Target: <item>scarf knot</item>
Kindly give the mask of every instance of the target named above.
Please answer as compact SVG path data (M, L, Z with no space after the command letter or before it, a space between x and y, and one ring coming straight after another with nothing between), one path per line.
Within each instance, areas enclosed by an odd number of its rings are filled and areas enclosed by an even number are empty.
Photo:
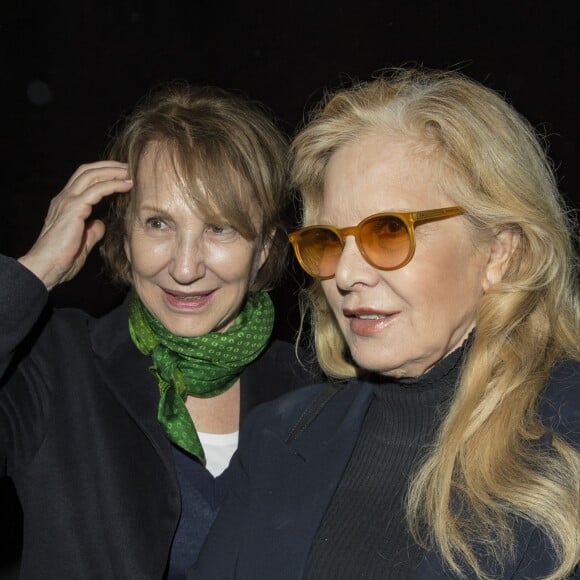
M175 444L203 461L205 457L197 432L185 405L188 395L204 398L214 397L224 392L235 383L245 368L265 350L272 332L274 321L274 307L268 294L264 292L249 295L241 311L231 326L225 332L212 332L199 337L182 337L171 334L146 308L133 289L129 298L129 329L132 340L142 353L152 358L150 369L158 384L160 395L158 419L167 437Z

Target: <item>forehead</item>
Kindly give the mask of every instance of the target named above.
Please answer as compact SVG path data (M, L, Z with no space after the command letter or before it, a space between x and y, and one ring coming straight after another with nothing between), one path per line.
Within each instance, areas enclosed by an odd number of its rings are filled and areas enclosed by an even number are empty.
M226 219L234 225L257 213L257 208L248 192L248 188L244 181L235 170L225 164L217 171L211 167L205 166L198 158L185 159L169 147L156 143L151 143L144 150L139 161L136 173L136 186L137 204L145 199L155 201L159 204L183 202L196 209L208 218L221 217Z
M136 184L138 192L142 196L148 196L165 192L179 193L184 194L187 189L187 181L180 167L175 158L170 152L158 145L152 144L145 149L139 160L136 172Z
M430 209L452 204L451 200L444 190L444 176L449 172L439 157L427 154L426 150L419 145L408 140L389 138L379 135L368 135L359 138L343 146L332 155L326 169L322 204L320 217L328 219L340 218L348 224L374 213L389 211L410 211Z

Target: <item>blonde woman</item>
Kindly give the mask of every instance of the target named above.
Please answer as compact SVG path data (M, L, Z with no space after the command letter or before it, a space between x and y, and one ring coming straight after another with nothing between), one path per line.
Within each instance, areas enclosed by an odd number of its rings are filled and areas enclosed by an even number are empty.
M531 126L497 94L459 73L406 69L329 94L294 141L294 182L304 198L303 228L290 236L299 263L314 280L307 294L318 358L327 374L342 381L300 390L260 409L248 423L233 470L234 487L206 543L194 578L278 579L529 578L571 578L580 556L580 360L578 280L570 224L547 157Z

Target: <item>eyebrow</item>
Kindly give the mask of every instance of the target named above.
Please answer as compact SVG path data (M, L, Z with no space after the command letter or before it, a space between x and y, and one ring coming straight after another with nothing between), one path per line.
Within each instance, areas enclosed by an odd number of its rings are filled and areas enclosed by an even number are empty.
M156 214L164 218L172 218L171 209L165 209L157 205L145 204L144 205L138 206L136 210L136 214L143 212ZM231 225L235 227L238 226L225 216L221 214L217 213L202 218L209 223L218 225Z
M142 205L138 205L136 208L136 213L141 213L143 212L157 214L165 217L171 215L171 208L164 208L158 205L154 205L147 203Z
M140 205L136 208L139 210L144 210L156 212L165 212L166 210L157 205L153 205L145 204L144 205Z

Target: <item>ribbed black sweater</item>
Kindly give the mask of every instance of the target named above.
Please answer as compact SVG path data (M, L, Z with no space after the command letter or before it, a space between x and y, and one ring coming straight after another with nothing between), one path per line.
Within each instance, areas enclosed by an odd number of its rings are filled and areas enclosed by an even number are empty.
M421 549L412 541L405 522L403 504L411 472L432 443L457 381L463 348L452 353L427 373L419 378L398 380L384 379L376 384L374 396L363 424L357 444L320 525L309 555L304 580L404 579L411 577L422 556Z

